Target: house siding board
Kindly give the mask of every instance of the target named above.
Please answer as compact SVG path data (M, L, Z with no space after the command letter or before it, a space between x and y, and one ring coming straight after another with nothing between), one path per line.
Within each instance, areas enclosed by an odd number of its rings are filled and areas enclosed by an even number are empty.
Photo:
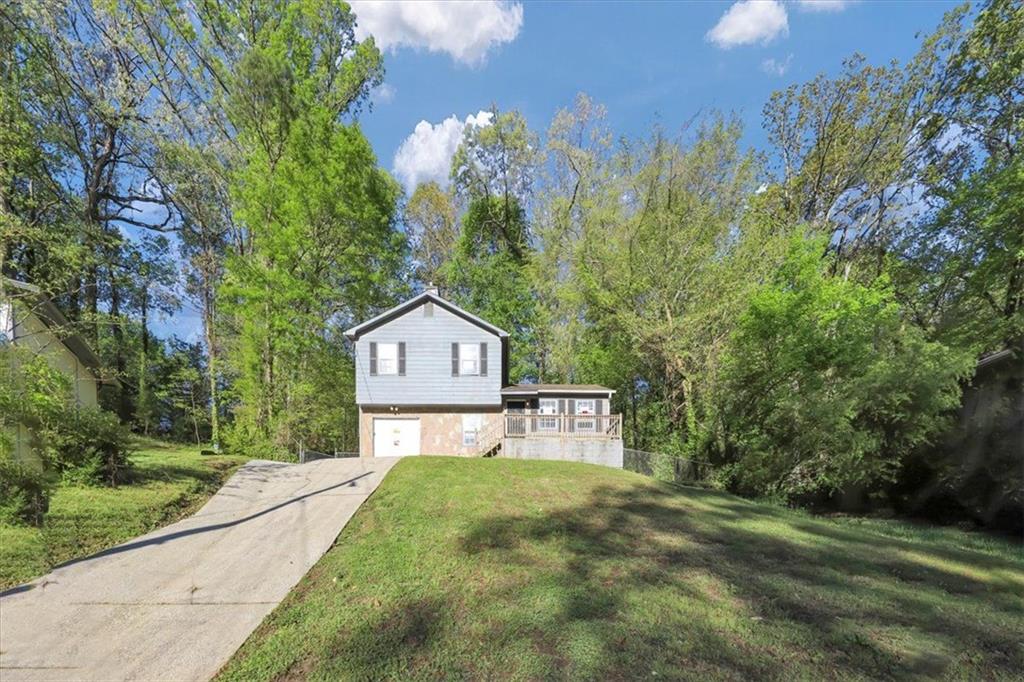
M434 306L433 316L425 318L420 305L361 335L355 343L356 397L358 404L370 406L411 405L501 405L501 378L499 372L488 372L487 376L452 376L452 343L487 343L487 362L489 367L501 367L501 345L497 336L439 306ZM370 375L370 343L405 343L405 375Z

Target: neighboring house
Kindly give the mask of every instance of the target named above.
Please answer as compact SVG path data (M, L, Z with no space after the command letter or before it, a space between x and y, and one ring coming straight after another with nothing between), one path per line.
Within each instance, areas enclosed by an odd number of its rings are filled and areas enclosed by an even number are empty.
M443 299L433 288L345 332L355 345L356 398L359 410L359 450L362 457L431 454L460 455L501 455L528 458L574 459L622 467L621 416L610 414L611 389L593 385L568 385L528 384L508 385L509 333Z
M11 343L47 358L51 365L69 377L76 403L82 407L97 407L98 386L103 382L100 372L100 360L81 336L72 332L71 324L53 303L34 286L5 278L4 289L15 295L0 298L0 343ZM23 424L16 427L14 457L27 462L31 459L31 434Z

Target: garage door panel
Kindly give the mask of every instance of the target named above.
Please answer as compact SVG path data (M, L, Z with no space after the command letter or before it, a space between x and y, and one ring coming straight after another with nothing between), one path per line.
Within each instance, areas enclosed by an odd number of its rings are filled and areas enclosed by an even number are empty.
M416 418L403 419L381 418L375 418L373 422L374 456L411 456L420 454L420 420Z

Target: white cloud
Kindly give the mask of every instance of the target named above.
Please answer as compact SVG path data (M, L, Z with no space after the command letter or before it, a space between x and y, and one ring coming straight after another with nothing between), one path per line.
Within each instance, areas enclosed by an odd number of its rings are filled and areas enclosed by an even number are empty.
M852 0L798 0L797 6L802 10L812 12L841 12L852 3Z
M780 77L787 72L792 61L793 55L789 54L784 61L773 58L764 59L761 63L761 70L767 74Z
M488 0L477 2L450 2L428 1L407 2L370 0L352 0L350 4L357 17L356 37L360 39L372 34L379 49L393 51L402 46L448 53L455 61L470 65L478 65L483 62L491 49L516 38L523 24L523 5L503 0Z
M425 120L421 120L410 135L401 143L395 155L393 165L395 174L410 193L418 183L432 180L437 182L442 186L447 186L452 158L461 142L466 126L490 126L493 113L486 111L481 111L474 115L469 115L463 122L453 115L439 123L432 124Z
M788 34L788 18L786 10L782 4L776 0L741 0L730 7L715 26L706 35L706 39L725 49L740 45L758 43L765 44L779 36Z
M390 84L384 83L379 86L372 91L371 96L373 103L387 104L393 101L397 93L397 89Z

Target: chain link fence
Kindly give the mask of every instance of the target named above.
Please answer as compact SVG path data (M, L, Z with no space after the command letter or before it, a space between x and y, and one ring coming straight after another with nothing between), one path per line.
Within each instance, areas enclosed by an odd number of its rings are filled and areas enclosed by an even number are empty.
M706 480L711 471L711 467L709 463L684 458L664 453L657 453L634 449L624 448L623 455L623 468L629 471L677 483L693 483L702 482Z

